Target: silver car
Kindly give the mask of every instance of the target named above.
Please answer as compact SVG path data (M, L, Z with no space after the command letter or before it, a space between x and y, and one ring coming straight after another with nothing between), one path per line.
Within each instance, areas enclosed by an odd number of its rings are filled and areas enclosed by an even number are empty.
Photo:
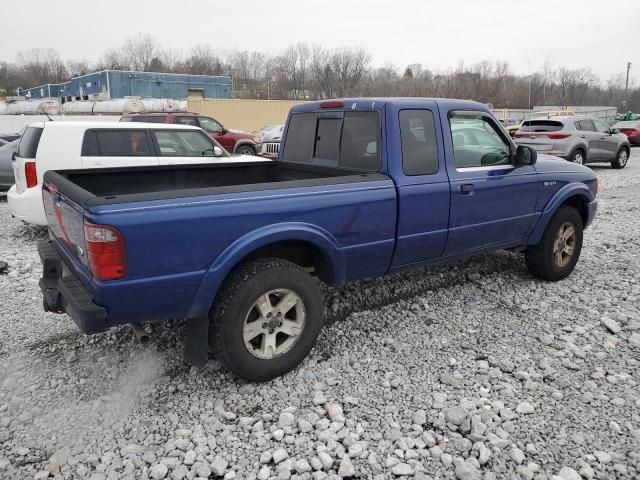
M593 117L585 116L572 116L528 120L523 122L522 126L516 134L514 139L516 144L529 146L541 153L558 156L570 161L581 164L593 162L610 162L613 168L620 169L625 167L629 158L630 146L627 136L615 129L611 129L607 124Z

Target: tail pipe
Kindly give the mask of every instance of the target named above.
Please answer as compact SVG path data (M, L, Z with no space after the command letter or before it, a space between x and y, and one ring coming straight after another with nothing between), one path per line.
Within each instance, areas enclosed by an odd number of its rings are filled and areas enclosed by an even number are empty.
M130 327L132 331L135 335L140 343L146 343L150 340L150 336L149 335L144 328L141 323L131 323Z

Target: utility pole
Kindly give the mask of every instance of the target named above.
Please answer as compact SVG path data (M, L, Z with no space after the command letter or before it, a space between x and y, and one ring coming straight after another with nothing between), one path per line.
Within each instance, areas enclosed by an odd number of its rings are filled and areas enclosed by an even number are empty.
M629 74L631 66L631 62L627 63L626 79L625 92L624 101L624 105L625 111L627 108L627 100L628 90L629 78Z

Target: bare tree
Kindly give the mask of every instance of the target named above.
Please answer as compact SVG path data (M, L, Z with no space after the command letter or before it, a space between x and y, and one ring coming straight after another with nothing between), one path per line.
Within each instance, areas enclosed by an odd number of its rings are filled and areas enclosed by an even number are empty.
M154 38L149 34L139 34L136 36L127 38L123 46L123 54L130 68L137 71L149 71L152 65L153 59L158 57L160 53L160 47Z

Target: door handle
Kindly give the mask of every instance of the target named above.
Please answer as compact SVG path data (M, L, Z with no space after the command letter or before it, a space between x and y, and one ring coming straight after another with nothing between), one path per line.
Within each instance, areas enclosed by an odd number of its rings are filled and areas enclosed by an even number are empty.
M472 184L463 184L459 186L458 185L458 190L464 195L469 195L473 193L475 189L474 185Z
M584 135L580 135L580 138L586 138L586 136Z
M605 139L608 137L604 136L601 136L600 139Z

